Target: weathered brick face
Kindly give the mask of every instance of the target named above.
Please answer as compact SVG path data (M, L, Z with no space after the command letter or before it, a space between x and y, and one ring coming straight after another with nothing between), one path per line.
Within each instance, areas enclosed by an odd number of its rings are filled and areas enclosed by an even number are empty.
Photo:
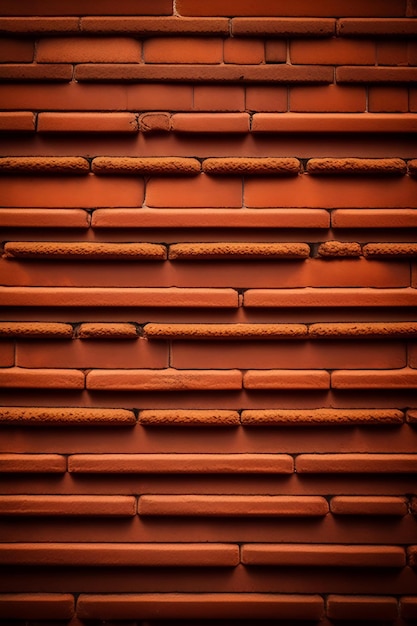
M417 130L417 8L415 0L209 0L60 0L2 0L0 7L0 222L1 228L0 291L0 626L87 626L101 623L131 626L220 626L376 624L406 626L417 623L417 317L417 155L415 137Z

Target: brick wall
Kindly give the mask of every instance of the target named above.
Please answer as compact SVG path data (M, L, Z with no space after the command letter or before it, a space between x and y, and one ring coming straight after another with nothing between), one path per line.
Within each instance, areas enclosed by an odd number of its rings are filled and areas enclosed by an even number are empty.
M416 490L417 284L417 86L417 4L412 0L209 0L62 0L1 0L0 49L0 205L1 242L0 470L3 476L0 501L0 623L4 626L245 624L371 624L405 626L417 623L417 494Z

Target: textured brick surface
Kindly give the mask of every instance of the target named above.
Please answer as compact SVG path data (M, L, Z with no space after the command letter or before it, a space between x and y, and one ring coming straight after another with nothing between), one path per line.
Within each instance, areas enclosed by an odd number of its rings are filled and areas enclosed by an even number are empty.
M165 247L155 244L131 244L109 243L75 242L7 242L4 247L5 257L14 258L45 258L49 259L60 258L80 259L95 258L129 260L164 260L166 256Z
M236 426L240 424L239 415L237 411L225 410L210 410L202 409L196 410L192 409L188 410L172 410L168 409L156 410L141 410L139 414L139 422L145 426L218 426Z
M266 425L270 426L274 425L281 426L287 425L292 426L337 425L349 425L362 424L366 425L391 424L401 424L405 418L403 414L400 410L356 409L300 409L296 410L288 409L275 410L271 409L267 410L259 410L246 410L242 411L241 420L243 425L258 426Z
M135 424L136 420L133 412L125 409L87 408L80 408L58 407L54 408L46 407L35 407L31 408L23 407L0 407L0 422L5 424L40 425L92 425L127 426Z
M135 498L126 496L90 496L1 496L1 515L4 516L76 516L90 516L119 517L134 516L136 509L136 502Z

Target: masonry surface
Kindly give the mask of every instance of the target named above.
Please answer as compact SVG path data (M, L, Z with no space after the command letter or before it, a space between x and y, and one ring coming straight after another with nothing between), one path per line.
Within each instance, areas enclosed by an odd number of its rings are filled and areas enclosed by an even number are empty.
M209 0L60 0L1 0L0 5L0 431L0 626L210 626L349 625L409 626L417 623L417 290L417 5L415 0Z

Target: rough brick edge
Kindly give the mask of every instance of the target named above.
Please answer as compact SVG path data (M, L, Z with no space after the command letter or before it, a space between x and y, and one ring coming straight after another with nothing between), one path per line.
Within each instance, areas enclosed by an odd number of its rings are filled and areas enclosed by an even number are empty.
M23 337L46 338L50 337L57 338L72 338L73 332L73 328L70 324L54 322L0 322L0 337Z
M179 370L171 368L163 369L133 369L115 370L91 369L86 376L86 389L104 392L113 391L180 391L199 390L203 391L238 390L242 388L242 372L236 369L218 370Z
M73 618L75 605L74 596L70 594L50 593L2 593L0 596L0 612L3 618L14 620L17 619L41 619L52 620L50 619L63 620Z
M124 174L130 175L135 174L174 175L195 175L200 173L201 169L201 164L196 158L176 157L95 157L92 162L92 171L96 174L101 175Z
M90 165L88 160L82 157L48 157L28 156L26 157L0 157L0 173L27 174L63 174L88 174L90 170Z
M376 257L413 257L417 256L417 243L399 243L372 243L366 244L363 248L363 252L364 256L369 258Z
M166 259L166 250L165 246L159 244L145 243L114 243L92 242L43 242L30 241L28 242L7 242L4 246L4 256L7 258L42 258L46 260L54 261L56 258L65 259L81 260L91 258L134 261L147 260L162 261Z
M220 242L216 243L182 243L170 245L168 259L173 260L218 259L268 259L272 258L276 259L280 258L289 259L304 259L310 256L310 248L308 244L302 243L269 243L247 242Z
M307 172L312 175L359 175L401 176L407 173L407 167L406 163L403 159L395 158L378 159L358 158L313 158L308 160L306 168Z
M25 407L6 407L0 407L0 424L20 425L47 426L55 425L60 426L82 425L89 426L132 426L136 424L136 418L133 411L124 409L91 408L35 407L31 408Z
M400 425L404 423L404 415L403 411L395 409L324 409L294 409L243 410L241 414L241 422L243 426L314 426L327 425L336 426L377 425L375 426L388 425Z
M222 339L234 339L238 340L245 339L275 339L306 338L307 334L307 326L303 324L252 324L248 323L218 324L203 323L199 324L174 323L170 324L162 323L148 323L143 327L144 336L150 339L165 339L170 338L177 339L196 339L196 340L217 338Z
M226 18L192 18L172 16L160 17L130 16L126 17L108 16L96 16L94 17L82 17L80 21L80 28L82 32L88 33L115 34L113 33L134 34L138 34L142 37L157 35L158 37L174 35L194 35L208 36L229 35L229 20Z
M182 409L145 409L139 411L139 415L138 422L142 425L147 427L158 426L171 426L192 427L199 426L222 427L232 427L241 425L238 411L217 409L192 409L188 410Z
M138 339L138 333L136 327L133 323L105 323L97 322L95 323L81 323L77 330L77 336L81 339Z
M358 257L362 255L362 249L360 244L356 242L327 241L320 244L318 248L318 257Z
M244 157L229 157L225 158L208 158L203 161L203 171L208 174L212 175L216 174L221 175L242 174L265 175L297 175L301 169L301 165L299 160L295 158L263 157L256 158Z
M399 337L417 337L417 322L355 322L347 323L314 323L310 325L308 331L309 337L314 338L357 337L371 338L378 337L394 338Z

